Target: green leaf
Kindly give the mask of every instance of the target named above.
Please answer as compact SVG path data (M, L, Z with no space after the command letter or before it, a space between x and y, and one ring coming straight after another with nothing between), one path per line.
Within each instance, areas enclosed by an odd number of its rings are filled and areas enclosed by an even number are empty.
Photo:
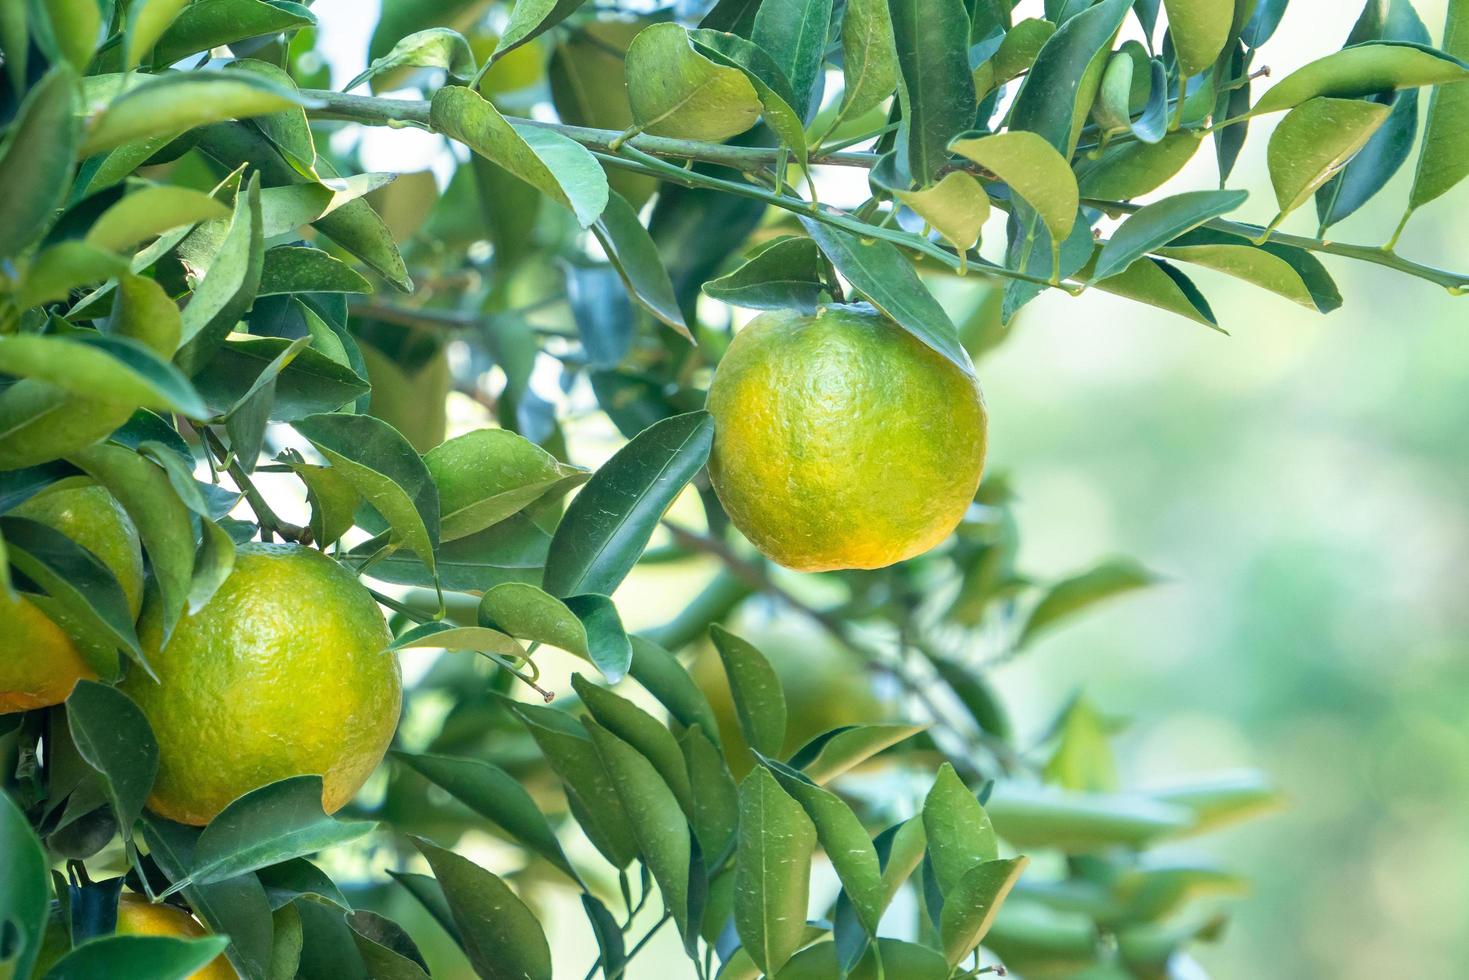
M961 255L978 243L983 226L989 215L991 207L989 197L978 180L968 173L955 171L945 175L939 182L923 190L895 192L898 198L957 248Z
M605 209L591 228L626 285L628 294L656 318L669 326L692 343L693 338L685 322L667 272L660 260L656 246L632 206L620 194L610 193Z
M112 277L128 275L130 268L128 261L115 253L94 247L84 242L72 240L59 242L44 249L27 269L15 299L16 305L23 307L37 306L65 299L73 289L97 283Z
M822 72L834 0L765 0L755 14L750 41L770 55L774 63L789 81L791 97L788 101L804 124L814 114L813 91Z
M290 106L280 111L259 115L253 119L251 125L259 130L297 173L309 179L319 179L316 168L317 156L314 139L304 107L307 101L301 96L293 76L283 67L264 60L246 58L233 61L226 65L226 74L249 77L291 94L299 104Z
M319 183L301 183L264 188L261 193L261 218L264 235L268 238L276 237L318 220L371 192L386 186L396 179L397 175L389 173L370 173L341 177L323 177Z
M1118 786L1115 761L1110 744L1111 731L1108 722L1087 699L1078 696L1068 706L1059 722L1059 744L1041 774L1045 781L1066 789L1085 792L1113 792Z
M1289 74L1265 93L1250 112L1255 115L1291 109L1318 97L1349 99L1402 88L1453 83L1469 79L1469 67L1457 59L1440 51L1413 43L1392 41L1374 41L1348 47L1306 65Z
M108 685L84 679L77 683L67 700L66 720L75 746L87 763L101 775L125 842L131 841L131 831L152 788L158 765L158 746L146 719L139 708L127 695Z
M687 31L674 23L657 23L642 30L627 49L625 66L628 97L638 129L655 135L719 142L749 130L762 113L762 106L755 88L741 69L719 65L697 52Z
M864 928L874 938L885 904L882 898L882 870L877 852L863 825L850 806L835 794L818 786L800 772L772 760L763 760L783 789L800 804L814 825L817 838L831 863Z
M183 315L182 348L177 357L178 364L188 373L195 373L206 363L253 302L263 266L263 232L261 227L259 197L260 174L251 174L248 183L236 196L231 221L201 280L197 281Z
M437 551L432 569L412 553L395 552L382 558L371 569L372 576L385 582L434 588L436 581L446 590L481 592L505 581L539 582L548 551L550 536L521 514L489 529L442 545ZM377 550L375 542L368 542L351 553L352 558L366 558Z
M854 970L844 973L839 957L837 944L829 941L815 944L797 953L777 976L776 980L826 980L844 975L849 980L881 980L884 976L906 980L946 980L952 973L951 967L938 952L923 946L885 937L869 948Z
M11 976L28 977L42 946L50 903L51 890L47 871L48 862L40 841L17 805L7 793L0 793L0 851L6 855L6 873L0 877L0 926L6 934L4 957L0 964L12 971Z
M476 72L475 58L467 40L457 31L439 26L410 34L397 42L388 54L372 60L368 68L351 80L342 90L347 91L386 72L408 67L446 70L451 77L468 81Z
M1110 278L1123 272L1137 259L1207 221L1238 208L1249 195L1245 190L1183 192L1145 206L1125 220L1103 246L1091 274L1091 281Z
M739 835L735 863L735 927L745 950L767 975L775 975L801 944L805 929L812 852L816 843L816 830L807 814L764 767L756 766L739 786Z
M998 858L998 845L995 830L985 809L957 775L947 761L941 768L924 802L922 813L929 854L941 894L947 897L974 866Z
M1188 76L1198 75L1213 65L1229 36L1234 14L1233 4L1210 0L1164 0L1169 26L1181 74Z
M1271 136L1267 152L1267 160L1279 210L1272 227L1301 205L1356 154L1388 117L1391 108L1377 103L1351 99L1315 98L1294 107L1277 126Z
M1469 172L1469 88L1454 86L1434 88L1430 99L1421 150L1409 199L1409 209L1413 210L1437 198L1459 183ZM1469 4L1459 0L1449 0L1442 44L1443 51L1456 58L1469 58Z
M787 706L780 679L762 653L753 645L716 624L711 627L710 634L727 675L741 729L747 744L757 753L773 756L780 752L786 738Z
M409 548L431 571L435 570L435 552L439 539L439 495L426 466L404 437L386 423L370 416L338 414L317 414L292 422L296 431L309 440L373 507L382 515L392 529L391 545Z
M1024 647L1037 636L1064 620L1098 603L1125 593L1152 585L1159 581L1158 577L1134 561L1119 559L1104 562L1089 570L1060 581L1053 585L1032 611L1021 631L1018 646Z
M45 975L48 980L92 980L97 977L146 977L150 980L186 980L206 966L224 950L230 939L224 936L205 936L194 940L162 935L109 935L83 943L61 958Z
M225 807L199 835L187 881L192 884L210 884L360 838L377 826L369 821L342 822L329 817L322 808L322 776L304 775L279 780L248 792ZM176 880L168 892L179 891L185 885Z
M68 66L55 66L28 92L15 120L9 126L6 140L0 148L0 185L7 189L0 197L0 258L12 257L37 238L51 221L70 184L79 136L79 101L77 76Z
M38 39L49 55L51 47L79 72L84 71L91 61L103 28L100 7L90 0L40 0L32 5L33 12L40 15L37 25Z
M508 707L525 725L553 770L562 781L571 812L595 847L616 867L624 868L637 856L638 844L633 828L613 786L612 777L582 725L565 712L536 705L509 702Z
M304 482L311 511L310 525L314 541L323 546L336 542L349 529L355 524L355 512L361 498L354 486L341 471L331 467L304 463L298 456L284 458L283 462Z
M664 419L647 428L614 455L591 479L572 502L556 530L546 564L544 588L559 597L590 593L611 595L641 555L658 521L687 483L705 463L712 445L713 423L707 412L699 411Z
M1325 267L1306 250L1269 242L1256 246L1247 238L1200 228L1176 239L1169 246L1155 250L1158 255L1210 268L1268 290L1310 309L1326 313L1341 307L1342 299Z
M981 137L956 140L951 147L953 151L977 163L1003 181L1039 215L1055 241L1060 241L1069 236L1075 223L1079 201L1076 180L1066 160L1046 140L1034 133L1021 130Z
M967 56L968 17L963 0L890 0L889 5L901 78L899 93L903 114L903 128L900 132L900 155L905 159L907 172L923 187L936 179L948 159L948 146L956 136L974 127L977 111L976 95Z
M1015 100L1010 119L1011 130L1028 130L1041 136L1067 158L1072 155L1095 96L1111 45L1131 6L1131 0L1104 0L1069 19L1046 41Z
M789 763L818 785L823 785L882 751L924 730L928 726L901 724L880 724L846 726L818 736L794 754Z
M690 728L698 726L710 737L717 736L718 728L713 711L706 696L694 682L687 671L671 653L644 637L634 636L630 638L633 657L630 667L630 674L668 710L671 716L684 726Z
M803 168L808 167L809 155L802 117L792 105L791 83L783 70L764 49L738 35L697 29L689 34L698 52L718 64L742 70L755 89L761 102L766 123L779 137L783 145L792 151Z
M1141 847L1158 838L1183 832L1193 824L1189 809L1137 795L1078 793L1056 789L1005 783L998 785L985 807L999 835L1018 848L1055 848L1066 853L1089 853L1114 845Z
M624 975L627 960L623 936L619 923L603 903L592 895L583 893L580 897L584 911L592 927L600 951L599 964L606 980L618 980Z
M19 92L25 90L28 74L28 22L30 18L29 4L9 4L0 9L0 45L7 53L5 68L12 91Z
M133 451L115 445L99 444L75 453L70 460L108 490L126 510L136 528L150 562L161 608L163 639L167 638L183 613L190 591L195 558L194 537L188 509L174 489L167 470Z
M166 231L212 219L228 219L229 209L209 195L187 188L153 184L125 196L106 210L88 230L85 240L89 245L118 252L125 252Z
M632 650L629 639L615 605L608 595L585 594L566 598L566 605L580 620L586 629L588 637L589 659L610 683L616 683L626 675L632 658Z
M1018 880L1029 859L1021 857L985 861L969 869L946 895L940 918L940 934L947 962L954 967L980 943L993 925L996 913Z
M315 26L315 20L308 9L301 4L263 0L195 0L179 14L159 39L154 50L153 65L168 65L189 55L243 40L286 31Z
M727 275L704 283L703 292L714 299L733 305L762 310L794 308L813 314L827 287L822 277L822 262L819 248L811 238L790 236L775 239L756 250L744 264Z
M0 517L0 537L4 537L10 569L19 571L38 585L89 640L79 645L90 666L103 678L115 679L119 668L113 651L119 647L141 663L145 663L126 596L109 568L87 550L47 525L21 517Z
M526 650L511 637L497 630L481 627L457 626L445 621L431 621L413 627L395 638L389 649L396 650L420 648L454 650L467 650L513 658L527 658Z
M720 750L703 729L696 725L686 731L680 741L689 775L692 793L691 823L707 863L716 867L734 846L739 814L738 789Z
M497 59L505 54L543 34L575 12L586 0L519 0L511 11L509 20L497 44L493 58Z
M1178 131L1164 136L1161 141L1151 144L1139 141L1121 143L1110 148L1095 162L1082 162L1078 167L1078 181L1082 194L1088 197L1127 200L1149 193L1173 178L1193 157L1202 143L1202 137L1196 132Z
M223 120L259 116L303 105L301 97L290 90L251 75L231 72L196 72L158 77L130 89L107 105L89 124L80 149L80 156L91 156L131 142L162 137L170 138L196 127Z
M498 767L482 760L441 755L394 752L393 757L447 792L469 808L492 822L515 840L530 848L580 885L580 878L567 859L552 829L532 798L516 779Z
M301 246L277 246L264 252L261 273L257 295L262 296L301 292L325 293L330 292L355 293L369 293L373 291L367 280L345 263L321 249Z
M1220 329L1208 302L1189 278L1167 262L1150 257L1133 263L1123 272L1095 283L1096 288L1174 313L1214 329Z
M882 240L867 241L853 234L802 216L801 223L842 276L879 311L920 341L946 358L966 374L973 376L973 366L959 342L957 329L942 308L921 282L911 264L893 244Z
M1193 821L1187 832L1196 833L1211 831L1280 807L1283 803L1283 796L1270 779L1262 773L1247 770L1239 773L1227 774L1152 792L1150 796L1159 802L1186 808L1193 813Z
M591 153L569 138L530 123L511 123L477 93L460 86L445 86L434 93L429 119L435 129L465 144L474 152L495 163L544 194L573 211L582 227L590 227L606 207L609 193L605 174Z
M170 26L184 8L189 5L190 0L137 0L126 9L123 35L124 69L130 70L138 66L149 54L158 40Z
M439 847L421 838L413 838L413 842L429 863L448 903L463 947L476 973L488 980L552 980L552 957L545 935L533 912L499 877L451 851Z
M424 455L424 462L439 489L441 505L441 540L452 541L497 524L541 498L557 496L585 482L591 475L584 470L561 462L549 453L516 433L501 429L481 429L447 440Z
M495 586L484 593L478 607L478 621L480 625L497 629L517 638L550 645L577 655L590 661L591 657L586 628L566 603L529 583L507 582Z
M596 724L635 750L650 763L676 799L685 814L693 814L692 790L686 761L677 741L667 728L632 702L605 688L588 681L581 674L574 674L571 679L572 687L589 711Z
M302 346L292 352L306 337L291 341L278 337L226 339L212 359L194 378L195 385L201 391L214 412L223 414L246 399L263 382L273 379L276 383L268 417L274 421L296 421L310 415L333 412L344 407L370 389L368 383L353 371L310 346Z
M840 118L856 118L876 107L894 92L899 80L899 72L892 20L886 0L848 0L843 16L842 30L844 90L840 111Z
M202 542L196 555L188 598L189 613L196 613L206 605L233 570L236 556L236 546L229 533L213 520L200 516Z
M643 861L650 871L688 949L697 936L699 923L691 918L689 881L693 846L685 813L674 794L653 764L636 749L594 721L588 720L586 727L629 823Z
M369 975L374 980L428 980L427 967L417 947L404 929L391 919L367 910L358 910L346 914L346 921L352 931L352 937Z

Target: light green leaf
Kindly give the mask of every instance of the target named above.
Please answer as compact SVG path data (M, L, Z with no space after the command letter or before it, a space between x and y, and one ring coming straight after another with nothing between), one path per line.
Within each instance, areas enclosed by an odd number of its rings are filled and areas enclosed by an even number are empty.
M127 195L107 209L88 230L85 240L90 245L119 252L125 252L165 231L211 219L228 219L230 210L210 195L187 188L153 184Z
M1182 236L1166 247L1155 250L1160 256L1210 268L1270 291L1310 309L1325 313L1341 307L1342 299L1324 266L1310 252L1268 242L1260 246L1253 245L1248 239L1201 228Z
M526 651L514 638L500 631L484 627L459 626L443 621L432 621L415 626L396 637L389 648L394 651L420 648L454 650L466 650L512 658L526 659Z
M32 5L32 11L43 14L47 24L49 38L59 54L79 72L85 71L100 40L103 26L101 10L95 0L42 0Z
M766 123L779 137L783 145L792 151L803 168L808 165L808 150L802 117L791 105L791 84L778 64L762 48L737 35L701 29L690 32L696 51L718 64L742 70L755 89L761 102Z
M430 114L431 126L470 148L573 211L582 227L590 227L605 209L609 193L605 174L591 153L569 138L529 123L511 123L478 94L462 86L445 86L434 93Z
M1147 205L1131 215L1102 247L1091 274L1091 280L1106 279L1124 272L1135 260L1205 222L1237 208L1247 199L1248 193L1242 190L1184 192Z
M1267 151L1267 160L1279 211L1271 227L1308 200L1313 193L1336 173L1368 140L1390 114L1390 106L1362 100L1318 97L1298 105L1289 112L1272 133Z
M739 793L740 819L735 864L735 926L744 948L766 975L774 975L799 947L804 936L812 852L816 843L816 830L807 814L764 767L756 765L741 783Z
M1056 789L999 783L985 807L999 835L1018 848L1055 848L1066 853L1090 853L1111 846L1141 847L1156 839L1185 831L1192 825L1193 815L1186 807L1159 802L1141 795L1103 794L1083 794Z
M1119 595L1155 584L1159 581L1157 576L1134 561L1120 559L1104 562L1089 570L1062 580L1053 585L1032 611L1023 628L1018 643L1023 646L1054 625L1096 604Z
M210 964L229 944L228 936L209 936L193 939L164 935L107 935L81 944L62 957L46 974L46 980L90 980L97 977L146 977L150 980L186 980Z
M541 35L565 19L583 4L586 0L518 0L511 12L509 20L492 56L496 59Z
M957 248L961 255L978 243L983 226L990 213L991 207L989 198L983 187L975 177L965 172L955 171L945 175L937 184L923 190L895 192L898 198Z
M819 785L823 785L882 751L926 729L925 725L893 724L846 726L818 736L795 753L790 760L790 765L801 770L806 776Z
M17 305L25 308L65 299L73 289L98 283L107 279L128 274L131 268L127 259L113 252L98 248L81 241L71 240L58 242L45 248L27 269L15 297Z
M261 193L261 220L265 237L273 238L330 215L341 207L392 182L398 175L390 173L369 173L344 177L324 177L319 181L264 188Z
M386 423L370 416L338 414L317 414L295 421L292 426L315 446L372 506L376 508L392 529L391 544L408 548L433 572L439 536L439 495L426 466L404 437Z
M747 744L757 753L773 756L781 751L786 737L787 713L786 703L780 679L766 658L755 646L715 624L709 631L727 675L741 729Z
M1197 781L1151 792L1150 797L1163 803L1186 808L1193 813L1194 819L1187 832L1198 833L1214 830L1280 807L1284 802L1281 792L1267 776L1257 771L1246 771L1202 778Z
M1160 187L1182 170L1204 142L1200 133L1177 131L1166 135L1157 143L1133 141L1118 144L1109 149L1095 162L1082 162L1078 167L1078 181L1082 194L1088 197L1127 200L1144 195Z
M136 0L127 8L124 30L124 69L131 70L139 65L184 8L189 4L191 0Z
M989 816L976 797L956 774L951 764L945 762L941 768L924 802L922 813L929 853L940 893L946 897L958 887L961 881L976 865L998 858L998 841Z
M995 88L1031 69L1045 44L1056 31L1056 25L1042 18L1028 18L1014 24L1005 34L992 58L980 64L974 71L975 87L981 99Z
M369 293L373 291L370 283L361 275L341 260L319 248L281 245L264 251L257 297L301 292L322 293Z
M840 111L840 118L855 118L874 108L894 92L900 77L892 22L887 0L848 0L842 22L844 91Z
M674 23L652 24L637 35L627 50L625 65L628 95L638 129L656 135L719 142L748 130L759 117L763 109L756 90L742 70L713 63L696 51L686 30Z
M37 238L52 219L70 184L80 130L78 82L75 73L65 65L52 68L27 94L0 150L0 185L6 189L0 196L0 258L12 257Z
M1110 745L1111 730L1108 722L1085 697L1076 697L1067 708L1059 722L1059 743L1042 771L1044 780L1065 789L1086 792L1112 792L1118 788L1115 760Z
M230 72L195 72L159 77L130 89L109 104L89 123L80 152L82 156L90 156L129 142L160 137L171 137L193 128L226 119L238 119L278 112L306 104L299 95L278 85L249 75Z
M463 80L471 79L476 70L475 58L467 40L458 31L443 27L436 27L410 34L397 42L389 53L372 61L368 68L351 80L342 90L348 91L381 74L402 68L426 68L446 70L450 76Z
M451 851L439 847L421 838L413 838L414 844L429 862L447 901L463 947L475 971L487 980L551 980L553 974L551 953L544 932L530 908L497 876Z
M1202 294L1188 277L1165 261L1150 257L1134 262L1123 272L1095 283L1095 288L1156 307L1179 315L1216 330L1220 329L1211 308ZM1081 275L1086 276L1087 270L1083 269Z
M977 163L1003 181L1039 215L1055 241L1063 240L1070 234L1075 222L1079 200L1076 180L1066 160L1042 137L1032 132L1016 130L1005 133L957 140L950 146L953 151Z
M67 336L28 334L0 338L0 371L21 377L39 379L76 394L122 404L180 413L195 418L208 418L208 409L188 379L142 344L128 338L77 334Z
M1434 89L1430 101L1422 141L1422 147L1409 200L1409 210L1415 209L1437 198L1459 183L1469 172L1469 87L1451 85ZM1461 60L1469 58L1469 4L1461 0L1449 0L1442 44L1442 51Z
M947 962L954 967L980 943L993 925L996 913L1018 880L1029 859L1021 857L985 861L969 869L946 896L940 918L940 934Z
M480 429L446 441L424 455L424 462L438 487L441 504L441 540L447 541L474 534L511 516L542 497L557 496L587 481L591 473L561 462L549 453L516 433L500 429Z
M1455 83L1469 79L1469 67L1455 58L1434 49L1408 42L1374 41L1348 47L1310 63L1291 73L1269 89L1250 111L1255 115L1291 109L1318 97L1346 99L1409 87Z
M497 585L484 593L478 608L478 620L481 625L500 630L514 637L556 647L590 660L586 630L582 623L563 601L535 586L525 583L508 582Z
M1163 0L1180 71L1185 76L1198 75L1212 66L1229 37L1234 14L1234 5L1220 0Z

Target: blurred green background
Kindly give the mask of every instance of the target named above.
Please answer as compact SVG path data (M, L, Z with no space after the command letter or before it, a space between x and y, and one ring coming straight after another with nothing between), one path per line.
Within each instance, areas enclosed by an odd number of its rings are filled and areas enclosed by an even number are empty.
M1365 264L1328 259L1346 304L1326 318L1202 269L1195 276L1231 337L1094 291L1076 300L1053 291L1026 308L1008 342L979 365L992 416L991 472L1009 474L1019 498L1023 568L1043 578L1080 570L1107 553L1135 555L1169 580L1051 635L993 675L1024 731L1038 736L1073 692L1084 689L1103 710L1131 720L1118 744L1124 783L1146 788L1187 773L1251 766L1271 773L1291 800L1287 810L1195 843L1255 882L1220 943L1199 947L1199 958L1216 977L1457 978L1469 973L1469 763L1469 668L1469 332L1469 300ZM1296 0L1263 56L1275 77L1342 45L1361 3ZM1408 257L1453 268L1469 267L1469 237L1455 217L1469 207L1469 187L1462 187L1414 218L1399 248ZM320 0L321 40L338 84L361 67L373 13L356 0ZM1381 243L1397 223L1411 177L1411 161L1386 192L1332 231L1343 242ZM1274 211L1264 166L1268 119L1255 122L1232 183L1254 192L1238 218L1265 223ZM1164 193L1215 184L1214 156L1208 146ZM427 147L416 133L372 133L370 147L395 143L413 158ZM1443 0L1419 0L1414 5L1438 40L1445 15ZM1313 235L1313 208L1293 215L1283 230ZM699 584L659 582L664 603ZM631 610L635 628L660 621L662 612Z

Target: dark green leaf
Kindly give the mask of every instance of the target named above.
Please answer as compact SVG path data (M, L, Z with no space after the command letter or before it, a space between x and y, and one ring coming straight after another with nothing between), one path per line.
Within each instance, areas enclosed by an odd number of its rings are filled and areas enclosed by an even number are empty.
M352 931L352 938L358 949L369 976L376 980L428 980L427 966L413 941L402 927L386 917L367 910L358 910L347 914L346 920Z
M535 583L539 581L551 538L524 515L515 515L489 529L445 544L439 549L432 569L411 553L400 551L387 555L372 566L370 575L383 581L432 588L437 580L445 590L481 592L507 581ZM375 539L352 551L351 558L363 559L376 552L382 540Z
M463 947L477 973L488 980L552 980L552 958L544 932L529 908L499 877L456 854L420 838L414 838L414 843L430 864L448 902Z
M924 803L922 813L930 857L940 893L947 897L974 866L998 858L998 845L995 830L985 809L957 775L950 764L944 762Z
M787 706L780 679L763 654L753 645L716 624L709 631L725 670L742 732L749 747L759 754L775 756L785 743L787 724Z
M163 935L114 935L96 939L81 945L62 958L46 974L47 980L93 980L98 977L146 977L150 980L186 980L204 967L224 950L229 937L209 936L196 939L186 939Z
M599 962L605 980L617 980L625 974L626 962L625 946L621 929L615 918L601 901L589 894L580 895L583 908L592 927L600 952Z
M345 263L321 249L297 246L277 246L264 252L257 296L303 292L326 293L369 293L373 290L367 280Z
M154 53L153 64L166 65L190 55L241 40L315 25L315 20L307 8L298 3L270 2L266 0L195 0L179 14L158 40Z
M1124 272L1096 283L1096 288L1171 312L1218 330L1217 321L1207 301L1190 279L1172 265L1162 260L1150 257L1133 263Z
M587 631L589 658L609 683L616 683L626 675L632 658L632 648L616 607L609 597L595 593L568 597L564 602L579 619Z
M350 369L310 346L302 347L292 352L291 348L306 338L298 338L296 342L276 337L228 339L193 381L215 413L222 414L243 401L255 387L274 378L275 383L269 416L273 421L294 421L313 414L334 412L370 389L367 382Z
M1435 89L1430 98L1421 151L1409 200L1409 209L1415 209L1437 198L1459 183L1469 172L1469 88L1452 85ZM1449 0L1441 50L1454 57L1469 58L1469 4L1459 0Z
M671 792L685 814L693 813L692 791L687 765L682 751L672 733L658 721L630 701L577 675L572 675L572 686L589 711L596 724L636 751L649 762Z
M671 283L658 255L657 249L634 209L620 194L611 193L605 208L592 229L621 276L629 292L648 312L692 342L692 338L678 305Z
M1205 222L1240 206L1248 196L1246 191L1198 191L1181 193L1145 206L1128 218L1102 247L1090 280L1107 279L1123 272L1136 260Z
M740 820L735 865L735 926L744 948L766 975L775 975L801 944L805 928L812 852L816 843L816 829L800 805L786 793L767 769L757 765L746 777L739 789Z
M794 308L813 314L827 287L822 277L822 263L819 249L813 239L802 237L783 237L775 239L756 250L744 264L727 275L703 284L703 291L712 298L733 305L762 310Z
M883 938L877 942L878 949L870 949L855 968L843 974L835 944L831 942L819 943L797 953L777 976L776 980L824 980L845 975L850 980L878 980L882 977L901 977L905 980L946 980L952 973L951 967L940 954L929 948L900 940ZM881 966L878 960L880 950Z
M693 805L691 821L702 852L710 865L717 865L734 845L739 816L738 789L719 749L702 728L696 725L688 730L680 740L690 779Z
M50 903L50 887L47 871L48 862L40 842L18 806L7 793L0 793L0 851L6 855L6 873L0 876L0 928L6 935L0 963L18 977L27 977L41 949Z
M397 751L395 758L444 790L474 811L497 825L514 839L526 845L579 883L580 879L568 861L548 822L531 797L516 779L498 767L482 760L429 754L414 755Z
M901 724L847 726L818 736L794 754L788 763L819 785L823 785L889 747L924 730L926 726Z
M707 412L699 411L662 420L640 433L599 470L571 503L553 538L543 583L548 592L561 597L590 593L610 595L636 563L663 513L706 461L712 444L713 422Z
M900 155L906 159L907 171L921 186L933 182L948 159L948 145L959 134L973 128L977 112L976 95L967 56L968 17L962 0L890 0L889 5L901 78L900 94L903 113L903 128L900 133Z
M943 309L924 286L909 262L892 243L881 240L866 241L856 235L802 216L802 225L852 287L882 313L923 343L945 357L967 374L973 375L973 366L959 342L957 330Z
M1102 0L1102 2L1067 20L1043 46L1018 95L1011 113L1010 128L1038 133L1067 158L1071 156L1099 85L1101 75L1111 44L1131 5L1131 0Z
M789 81L791 97L788 101L803 123L809 123L819 99L813 97L821 78L834 0L764 0L754 18L751 41L770 54L773 61Z
M207 362L254 301L263 263L263 234L261 226L259 198L260 176L258 172L251 175L248 183L236 196L231 221L201 280L196 282L188 304L183 313L182 349L176 358L187 373L195 373Z
M74 744L83 758L102 775L124 841L131 841L131 831L152 788L158 765L158 747L145 715L127 695L110 686L84 679L78 682L67 700L66 718Z
M718 733L718 727L709 701L674 655L643 636L632 636L631 641L633 657L629 673L668 710L671 716L686 727L700 726L711 738Z
M984 861L970 868L945 897L939 926L945 954L950 965L955 966L981 942L992 926L998 909L1018 880L1028 861L1026 857L1021 857Z

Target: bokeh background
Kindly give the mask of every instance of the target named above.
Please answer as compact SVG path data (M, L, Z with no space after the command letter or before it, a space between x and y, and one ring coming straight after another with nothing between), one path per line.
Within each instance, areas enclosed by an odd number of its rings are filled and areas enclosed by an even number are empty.
M1040 576L1062 576L1111 553L1137 556L1168 580L1048 637L993 675L1023 730L1038 734L1076 690L1130 722L1118 744L1125 783L1148 787L1185 773L1251 765L1270 773L1291 800L1288 809L1199 843L1255 883L1220 943L1200 947L1199 958L1216 977L1455 978L1469 974L1469 463L1469 301L1376 267L1328 259L1346 304L1326 318L1204 270L1196 277L1230 336L1095 291L1074 299L1052 291L1025 309L1008 341L979 366L992 414L992 472L1012 475L1023 542L1021 567ZM1362 5L1356 0L1296 0L1262 58L1276 76L1341 46ZM1469 236L1459 218L1469 206L1469 187L1462 187L1414 218L1399 248L1410 257L1454 268L1469 268ZM376 0L317 0L322 49L338 86L363 66ZM359 148L371 169L417 169L442 164L443 142L425 134L381 130ZM1342 241L1378 243L1396 226L1411 178L1411 161L1386 192L1332 231ZM1232 183L1254 192L1237 217L1265 223L1274 211L1264 167L1268 119L1255 122ZM618 599L632 627L659 622L664 608L637 605L648 581L634 578ZM1214 156L1206 147L1172 188L1213 186ZM1437 41L1444 21L1444 0L1417 0L1415 5ZM1312 235L1315 216L1307 206L1283 230ZM666 601L700 583L660 581L657 594ZM828 174L826 200L843 199L842 175ZM577 462L594 462L611 447L592 444Z

